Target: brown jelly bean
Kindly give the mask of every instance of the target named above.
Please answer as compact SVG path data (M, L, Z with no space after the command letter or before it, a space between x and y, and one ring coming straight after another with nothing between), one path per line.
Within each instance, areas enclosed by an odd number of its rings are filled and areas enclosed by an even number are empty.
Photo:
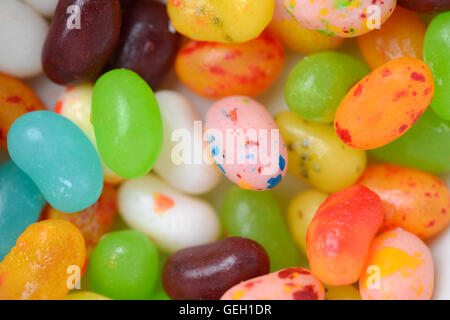
M163 282L164 288L169 296L173 299L185 300L210 299L219 299L228 289L241 282L250 279L269 273L270 269L270 262L267 254L263 247L256 242L252 240L240 237L230 237L213 243L184 249L177 252L170 257L166 263L163 272Z
M450 0L399 0L398 3L401 6L412 10L417 12L430 14L433 13L438 13L450 10Z
M43 69L49 78L56 83L64 85L72 85L87 80L94 79L106 65L118 41L121 24L121 12L119 0L59 0L44 46L42 56Z

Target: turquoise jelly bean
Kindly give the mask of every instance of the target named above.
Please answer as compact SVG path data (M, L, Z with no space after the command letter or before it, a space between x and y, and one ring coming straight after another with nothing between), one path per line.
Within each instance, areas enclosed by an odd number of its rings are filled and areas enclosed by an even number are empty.
M34 111L26 114L17 119L10 128L7 139L9 152L13 162L30 177L40 190L47 201L55 208L66 213L71 213L83 210L96 202L100 195L103 187L103 173L99 157L93 145L81 130L73 123L65 117L50 111Z
M11 161L9 161L0 166L0 261L2 261L5 255L9 253L10 249L14 246L17 239L29 225L37 221L41 211L45 203L44 198L32 180Z

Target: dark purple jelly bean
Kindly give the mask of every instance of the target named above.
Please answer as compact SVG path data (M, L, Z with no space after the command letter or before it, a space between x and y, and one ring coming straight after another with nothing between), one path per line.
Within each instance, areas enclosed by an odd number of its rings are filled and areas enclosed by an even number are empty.
M450 10L450 0L399 0L398 3L401 6L420 13L428 13L426 14L438 13Z
M180 36L170 24L165 5L161 3L152 1L137 1L131 5L123 15L123 23L119 43L112 64L111 69L124 68L132 70L139 74L150 86L153 90L157 87L171 68L177 52Z
M230 237L213 243L184 249L177 252L170 257L166 263L163 270L163 283L165 291L172 299L187 300L192 300L205 299L212 300L219 299L228 289L241 282L250 279L269 273L270 269L270 262L267 254L263 247L253 240L239 237Z
M93 80L103 70L115 48L120 34L121 20L121 12L119 0L59 0L43 49L42 56L43 68L48 77L56 83L64 85L72 85L87 80Z

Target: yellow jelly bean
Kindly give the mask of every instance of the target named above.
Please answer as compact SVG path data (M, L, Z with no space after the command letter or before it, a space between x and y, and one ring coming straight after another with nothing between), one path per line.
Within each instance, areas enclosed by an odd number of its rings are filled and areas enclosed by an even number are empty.
M325 296L326 300L361 300L361 297L359 291L354 286L350 285L345 285L347 286L325 286Z
M99 294L87 291L81 291L77 292L70 293L63 299L66 300L111 300L111 299Z

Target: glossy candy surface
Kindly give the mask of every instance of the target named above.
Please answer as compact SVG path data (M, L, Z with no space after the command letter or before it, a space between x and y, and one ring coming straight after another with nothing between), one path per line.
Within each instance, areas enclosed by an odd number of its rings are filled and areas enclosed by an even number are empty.
M205 136L208 141L212 156L216 164L229 180L244 189L257 190L265 190L273 188L281 182L287 170L287 152L285 143L273 118L263 106L253 99L243 96L234 96L222 99L213 104L206 116L206 129Z
M222 296L221 300L324 300L324 289L321 283L307 270L303 268L288 268L273 273L248 280L237 285L230 289Z
M450 1L446 0L398 0L399 5L410 9L418 12L425 13L429 14L442 12L450 10Z
M159 273L159 260L158 253L154 244L143 234L136 231L127 230L113 232L105 235L94 249L92 253L88 267L88 271L89 281L93 291L113 299L128 300L133 299L137 300L148 299L152 296Z
M125 68L136 72L148 83L151 88L156 89L172 65L178 48L179 36L170 24L165 5L155 1L136 1L130 6L128 6L126 11L123 16L122 28L119 40L113 60L112 68Z
M446 185L439 179L427 173L410 168L391 165L380 164L368 167L357 183L367 187L379 195L383 203L385 215L382 230L390 230L399 227L414 234L423 239L429 238L437 234L448 226L450 219L450 193Z
M288 171L300 179L325 192L335 192L350 186L357 180L364 170L366 165L366 155L364 151L354 149L347 146L340 140L330 125L308 122L292 112L281 112L276 117L276 122L287 145L289 162L288 167ZM339 170L335 169L339 166Z
M351 284L358 280L369 252L369 247L371 242L382 224L384 215L382 202L378 196L367 188L362 186L354 186L333 194L319 207L308 228L306 241L308 257L311 269L315 276L326 284L336 286Z
M112 53L118 41L121 23L121 12L118 0L60 0L57 5L42 53L42 65L47 76L53 81L61 85L75 84L87 80L93 80L104 67ZM79 7L72 7L74 5Z
M8 161L0 166L0 258L0 262L15 244L16 240L29 225L37 221L45 202L39 190L30 178L18 168L12 161Z
M162 121L157 102L151 89L142 78L132 71L124 69L115 69L103 75L95 84L92 99L92 118L98 149L102 159L109 168L124 178L138 178L148 173L152 168L161 151L163 135Z
M15 164L27 174L34 182L42 193L45 199L55 208L63 212L70 213L82 210L93 204L100 196L103 185L103 175L100 160L94 146L78 127L65 117L49 111L35 111L23 115L12 124L8 136L8 149L11 157Z
M330 123L333 121L336 109L351 87L369 73L367 66L359 60L347 54L329 51L310 55L301 60L291 71L285 87L285 97L287 105L291 110L307 120L325 123Z
M269 258L265 250L256 242L245 238L237 237L232 237L220 240L211 244L188 248L178 251L169 258L164 268L163 275L164 288L172 299L195 300L202 299L217 300L229 289L240 282L270 273L270 263Z
M434 81L430 69L424 62L410 57L391 60L376 69L355 85L347 94L340 104L337 110L334 124L337 133L343 142L354 148L367 150L381 147L393 141L408 131L411 127L423 113L429 105L434 93Z
M431 299L434 286L434 269L432 256L427 246L416 236L400 228L383 233L372 242L368 259L359 283L362 300L426 300Z
M376 68L390 60L402 57L411 57L421 59L423 58L423 46L426 27L420 19L417 14L401 7L397 7L392 15L387 22L383 25L381 29L375 30L357 38L359 47L365 61L372 69Z
M434 97L431 103L431 106L438 116L446 120L450 120L450 61L449 57L450 47L450 12L445 12L435 17L430 24L425 35L424 52L424 56L425 60L431 69L435 80L435 92Z
M231 188L225 196L221 210L221 219L225 235L230 236L237 236L251 239L262 245L267 252L270 258L271 271L279 270L283 268L297 266L301 265L301 258L291 237L283 219L282 214L276 202L270 193L245 190L235 186Z
M85 248L83 236L76 227L66 221L58 220L49 220L30 225L18 239L16 245L0 264L0 300L34 300L63 299L68 292L70 287L74 286L80 276L85 264Z
M276 80L284 65L285 58L283 46L276 38L268 33L264 33L257 38L242 44L227 44L190 41L181 49L177 56L175 67L178 77L185 85L195 92L203 96L216 99L234 95L242 95L255 96L263 92Z
M256 38L270 22L274 11L274 0L230 0L226 1L220 0L167 0L167 10L172 23L176 30L192 39L213 42L245 42Z

